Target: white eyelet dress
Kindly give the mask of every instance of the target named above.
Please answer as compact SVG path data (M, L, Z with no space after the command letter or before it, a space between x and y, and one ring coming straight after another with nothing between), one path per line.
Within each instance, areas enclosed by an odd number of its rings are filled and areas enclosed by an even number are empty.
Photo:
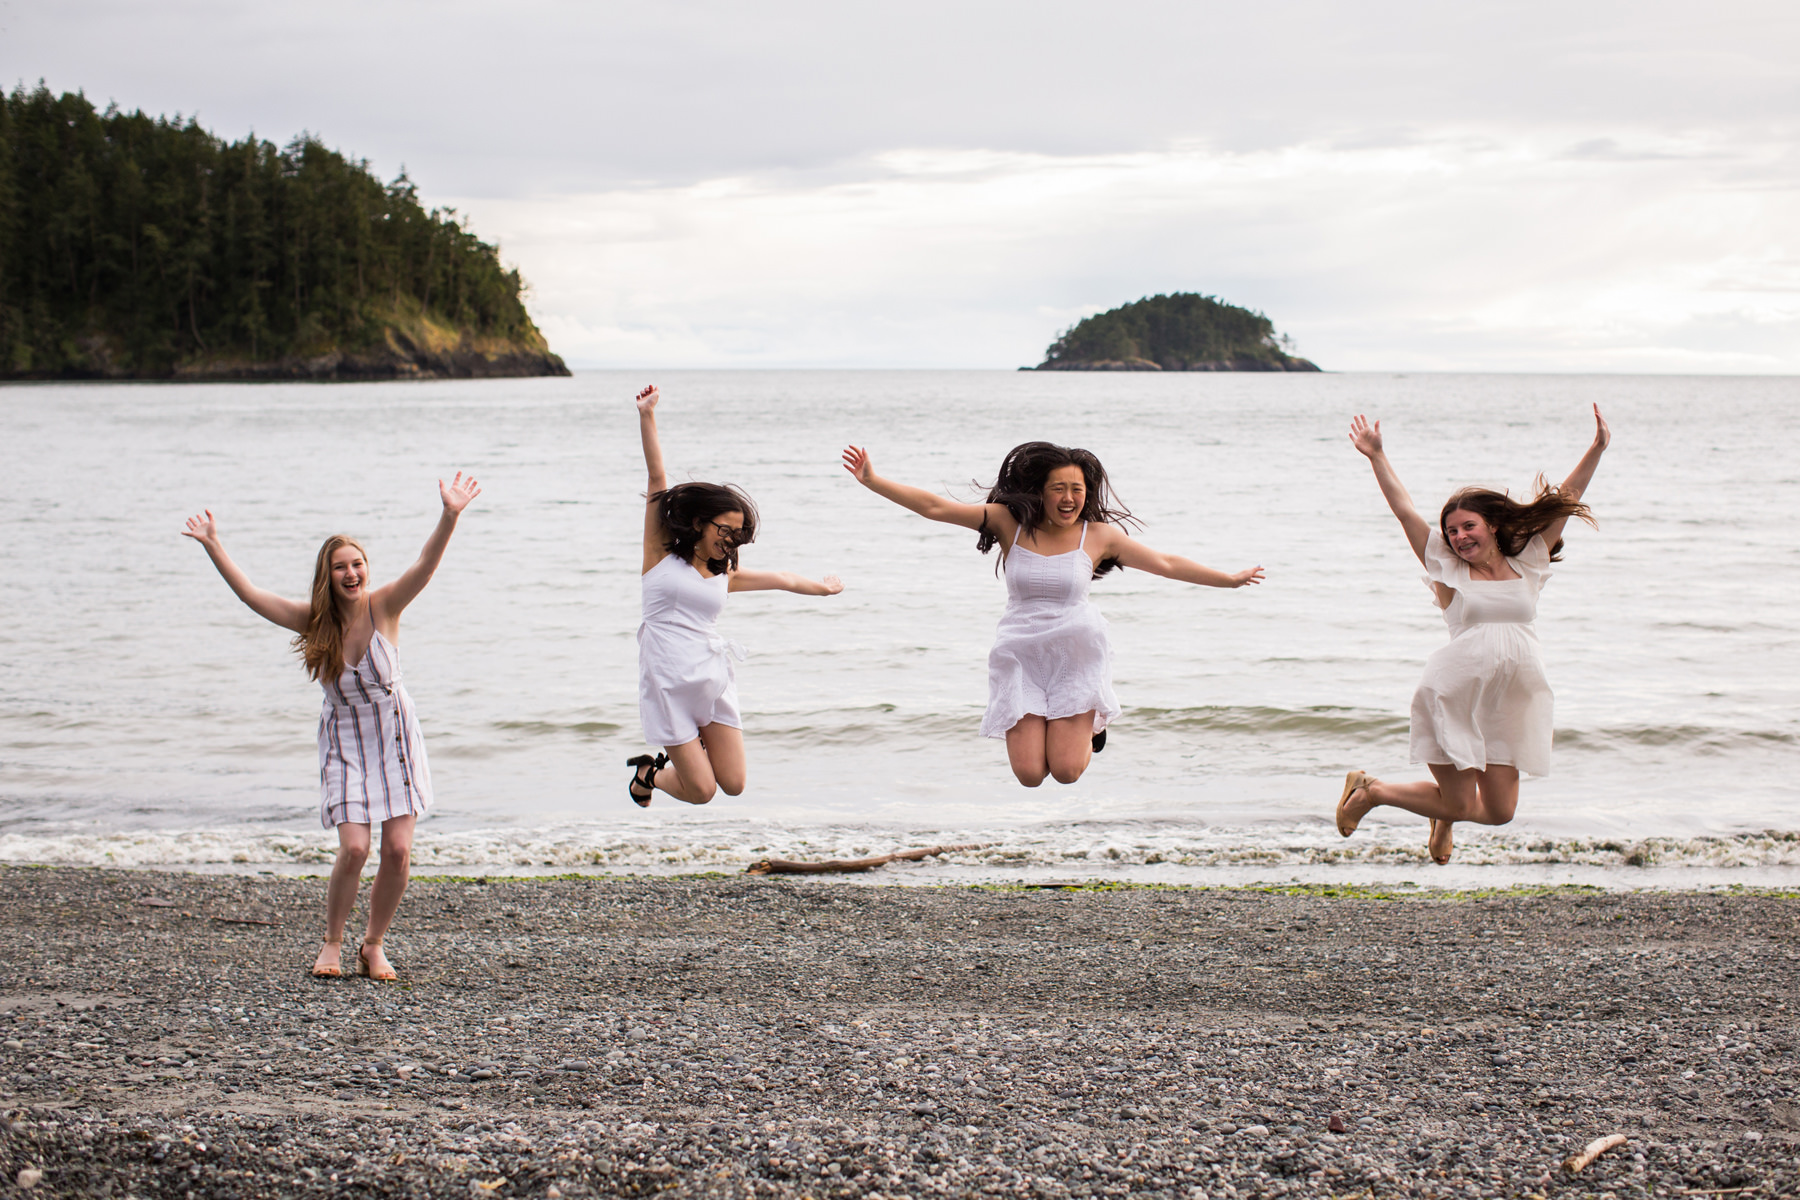
M642 576L642 621L638 633L640 674L640 714L647 743L671 747L695 740L702 726L715 723L741 728L733 659L744 660L743 648L717 634L715 623L724 606L729 588L728 575L703 576L692 564L670 553Z
M344 823L369 824L400 816L425 814L433 801L425 747L411 699L404 687L397 649L377 630L360 664L348 665L336 680L323 684L324 700L318 735L320 764L322 825L328 829Z
M1003 567L1009 598L998 625L995 644L989 655L990 699L981 728L981 736L1001 738L1028 713L1055 720L1093 710L1094 733L1103 730L1121 711L1111 683L1112 654L1104 617L1088 598L1094 563L1084 550L1087 526L1084 521L1080 545L1070 552L1047 557L1019 544L1017 533Z
M1452 551L1435 528L1429 534L1425 557L1428 579L1454 589L1454 597L1443 613L1452 641L1431 655L1411 704L1411 760L1478 770L1493 765L1510 765L1531 776L1548 775L1553 733L1553 699L1533 624L1539 592L1551 575L1549 550L1541 536L1533 537L1518 557L1506 559L1519 578L1493 581L1471 579L1468 564Z

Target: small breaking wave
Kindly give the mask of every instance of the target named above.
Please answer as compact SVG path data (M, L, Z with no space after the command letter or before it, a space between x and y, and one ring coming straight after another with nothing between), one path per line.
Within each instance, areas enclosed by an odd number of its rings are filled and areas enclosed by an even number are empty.
M659 874L740 870L758 858L851 859L919 845L979 843L981 848L953 852L908 871L955 868L957 877L1001 881L1052 872L1060 877L1113 877L1155 867L1157 878L1178 881L1184 872L1227 868L1311 868L1420 867L1429 864L1421 831L1413 826L1368 827L1348 841L1324 824L1247 828L1153 825L1126 827L1072 823L1021 828L891 829L840 826L784 827L739 823L726 826L646 827L628 830L590 826L535 830L479 830L439 833L423 828L412 853L415 867L425 870L517 869ZM0 835L0 862L125 867L257 868L329 867L335 843L325 832L294 833L246 829ZM1698 867L1737 871L1800 868L1800 832L1776 831L1631 840L1480 832L1459 830L1455 863L1462 868L1576 866L1620 871Z

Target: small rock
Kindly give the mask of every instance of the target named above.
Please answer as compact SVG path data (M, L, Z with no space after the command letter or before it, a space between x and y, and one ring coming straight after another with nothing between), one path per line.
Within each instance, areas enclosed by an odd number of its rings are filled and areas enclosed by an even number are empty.
M1238 1130L1238 1136L1254 1138L1268 1137L1269 1131L1266 1126L1259 1124L1254 1124Z
M1329 1119L1328 1124L1328 1130L1333 1133L1342 1133L1346 1132L1346 1126L1341 1116L1337 1114L1333 1114Z
M22 1190L34 1188L43 1179L43 1171L33 1168L26 1168L19 1171L16 1178L16 1186Z
M23 1050L24 1046L21 1040L9 1039L0 1044L8 1051L18 1051Z
M496 1071L492 1069L484 1068L474 1070L470 1073L469 1077L472 1081L489 1080L496 1077Z

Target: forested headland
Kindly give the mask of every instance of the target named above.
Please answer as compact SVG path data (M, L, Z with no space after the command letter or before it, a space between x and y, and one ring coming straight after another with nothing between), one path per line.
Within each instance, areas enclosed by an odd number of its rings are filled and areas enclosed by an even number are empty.
M0 378L350 379L569 374L525 311L522 279L450 209L425 210L405 173L385 184L367 167L303 133L283 147L252 137L229 143L189 120L96 108L80 93L53 96L41 85L0 96Z
M1176 293L1149 297L1082 320L1051 343L1038 370L1201 371L1319 371L1319 366L1287 353L1288 344L1265 315L1196 293Z

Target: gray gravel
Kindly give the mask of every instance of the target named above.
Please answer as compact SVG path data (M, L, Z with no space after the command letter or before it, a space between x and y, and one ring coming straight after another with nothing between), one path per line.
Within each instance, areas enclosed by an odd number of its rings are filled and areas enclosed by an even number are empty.
M1768 894L1614 894L1572 890L1426 898L1246 890L916 889L774 879L416 880L388 946L405 983L312 982L322 881L4 867L0 993L0 1190L43 1173L30 1194L209 1197L280 1195L1165 1196L1670 1195L1708 1188L1739 1196L1800 1194L1800 900ZM1630 1140L1572 1178L1558 1164L1591 1139L1617 1131Z

